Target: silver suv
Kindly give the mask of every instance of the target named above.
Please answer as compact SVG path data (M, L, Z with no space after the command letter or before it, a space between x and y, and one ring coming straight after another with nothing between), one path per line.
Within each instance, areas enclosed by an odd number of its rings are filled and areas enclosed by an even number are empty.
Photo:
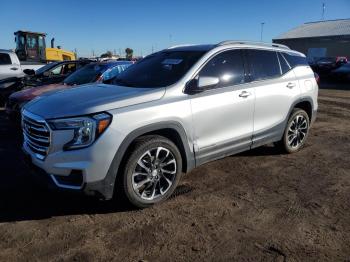
M111 85L99 84L90 84L38 98L26 105L22 113L22 122L24 137L23 149L28 160L39 174L55 187L93 194L105 199L111 199L115 194L123 196L135 206L146 207L164 200L172 194L182 174L204 163L273 142L289 153L297 152L305 143L310 127L316 116L318 87L313 72L307 64L305 56L282 45L246 42L227 41L212 45L189 45L173 47L150 55L123 72Z

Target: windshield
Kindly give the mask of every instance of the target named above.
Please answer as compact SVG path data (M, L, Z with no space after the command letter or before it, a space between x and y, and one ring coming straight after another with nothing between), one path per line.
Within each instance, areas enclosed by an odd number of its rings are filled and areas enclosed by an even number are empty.
M64 83L68 85L79 85L94 82L102 75L104 71L105 71L110 67L106 64L89 64L80 69L73 73L64 80Z
M171 85L175 83L184 76L184 75L205 52L201 51L172 51L166 50L148 56L135 64L122 73L115 79L114 84L133 87L163 87Z
M58 64L57 62L52 62L54 63L50 63L40 68L35 71L36 75L38 75L44 73L44 72L49 70Z

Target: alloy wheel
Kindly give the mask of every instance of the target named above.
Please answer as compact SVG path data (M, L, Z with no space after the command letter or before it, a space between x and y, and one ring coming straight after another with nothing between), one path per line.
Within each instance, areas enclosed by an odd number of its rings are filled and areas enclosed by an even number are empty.
M133 189L136 193L141 199L150 201L162 196L170 189L176 177L177 169L177 165L176 160L172 152L164 147L157 147L147 151L141 156L137 162L134 170L132 176L132 183Z
M306 118L301 114L297 114L290 124L289 128L288 129L287 137L288 145L293 148L298 148L303 142L307 134L308 130L308 122Z

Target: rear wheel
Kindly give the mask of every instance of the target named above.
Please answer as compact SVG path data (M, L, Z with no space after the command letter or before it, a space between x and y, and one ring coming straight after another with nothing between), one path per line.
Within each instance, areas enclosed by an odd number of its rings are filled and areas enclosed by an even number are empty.
M308 115L303 109L295 108L292 113L288 121L282 140L278 142L279 146L288 153L293 153L299 151L304 145L307 138L309 132L310 122Z
M129 202L135 206L143 208L166 200L174 191L180 179L182 168L182 161L180 152L174 143L168 139L160 136L146 136L137 140L133 149L126 163L123 176L123 190L125 195Z

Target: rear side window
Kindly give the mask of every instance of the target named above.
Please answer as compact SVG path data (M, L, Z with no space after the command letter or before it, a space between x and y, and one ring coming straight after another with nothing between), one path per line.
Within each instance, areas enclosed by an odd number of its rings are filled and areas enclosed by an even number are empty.
M284 57L280 54L282 53L278 53L278 58L280 63L282 74L284 74L290 70L291 68Z
M284 53L282 54L288 62L291 67L293 68L297 66L308 66L308 61L307 63L306 57L298 55L299 54L289 53Z
M277 56L277 54L275 51L261 50L247 50L247 53L250 64L250 69L253 80L253 81L260 80L268 79L276 77L279 77L281 74L279 63Z
M200 72L199 75L201 77L215 77L219 78L220 82L215 88L222 87L244 83L244 69L241 51L239 50L231 50L218 54L207 63Z
M4 53L0 53L0 65L7 65L11 64L11 60L9 54Z

